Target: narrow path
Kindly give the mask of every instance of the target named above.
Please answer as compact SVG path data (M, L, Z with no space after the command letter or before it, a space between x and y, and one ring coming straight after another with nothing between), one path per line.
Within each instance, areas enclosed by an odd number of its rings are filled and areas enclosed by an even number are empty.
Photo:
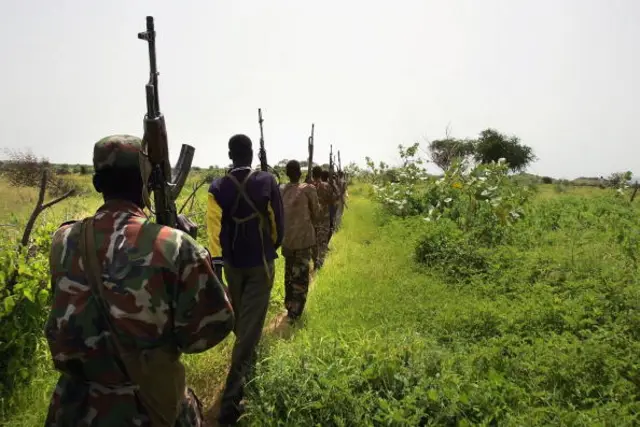
M287 320L287 314L284 310L277 314L267 323L263 329L263 338L274 337L276 338L287 339L292 335L295 330L295 325L290 324ZM222 393L224 388L224 382L215 389L213 400L213 404L209 408L204 411L205 427L218 427L217 417L219 416ZM309 291L311 293L315 285L316 272L312 270ZM225 366L225 372L229 370L230 359Z

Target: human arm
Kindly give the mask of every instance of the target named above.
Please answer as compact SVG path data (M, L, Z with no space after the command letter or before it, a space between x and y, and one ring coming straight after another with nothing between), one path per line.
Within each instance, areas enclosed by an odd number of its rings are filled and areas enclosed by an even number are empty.
M230 333L234 325L234 313L224 288L213 271L211 261L206 249L190 238L185 236L179 249L181 264L179 271L178 284L175 301L174 318L174 333L179 349L185 353L198 353L206 350L218 344Z
M314 225L320 222L322 218L321 217L321 213L319 204L318 193L314 186L310 186L306 194L308 198L309 208L311 214L311 218Z
M208 242L208 248L214 265L222 265L222 249L220 240L220 236L222 224L222 209L217 200L212 190L208 191L208 197L206 219L206 223Z
M268 207L268 211L271 225L271 237L276 250L281 246L284 235L284 213L282 197L282 193L275 179L271 175L271 185L270 198Z

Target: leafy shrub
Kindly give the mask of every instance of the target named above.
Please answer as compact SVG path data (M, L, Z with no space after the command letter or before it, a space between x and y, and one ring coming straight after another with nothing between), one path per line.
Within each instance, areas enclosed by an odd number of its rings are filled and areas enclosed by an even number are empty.
M49 265L48 254L51 242L51 233L55 230L51 224L37 229L34 234L33 245L29 248L16 249L14 241L3 241L0 252L0 396L7 396L17 385L27 382L34 373L33 367L36 361L37 349L42 346L44 324L50 299L49 288Z
M545 177L542 177L542 183L545 184L552 184L553 182L553 178L547 176L543 176Z
M421 235L414 251L414 257L415 261L428 267L435 268L444 273L446 278L454 280L465 279L479 273L486 272L488 267L487 261L480 248L470 239L470 235L465 233L451 220L446 219L436 222Z

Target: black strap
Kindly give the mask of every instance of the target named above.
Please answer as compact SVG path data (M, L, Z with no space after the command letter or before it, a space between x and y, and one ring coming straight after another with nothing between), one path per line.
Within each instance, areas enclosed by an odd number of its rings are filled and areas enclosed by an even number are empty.
M235 201L230 213L233 218L238 208L240 199L243 198L245 201L254 212L254 214L248 218L253 218L255 214L262 216L262 214L248 195L246 191L246 186L251 176L257 171L251 170L243 180L242 182L239 182L237 178L233 174L229 173L228 176L231 181L236 187L238 193L236 197ZM243 223L246 219L242 220L239 221Z
M266 219L262 212L258 209L253 201L246 192L246 186L251 176L257 171L251 170L240 184L238 180L231 172L227 175L236 188L238 193L230 214L236 225L234 232L233 244L234 244L237 236L237 226L245 223L257 217L259 220L259 233L261 245L263 265L268 278L271 278L273 275L266 259L264 239L264 231L268 231L266 227ZM240 198L243 198L249 206L254 212L253 214L247 217L240 219L234 216L234 215L238 208Z

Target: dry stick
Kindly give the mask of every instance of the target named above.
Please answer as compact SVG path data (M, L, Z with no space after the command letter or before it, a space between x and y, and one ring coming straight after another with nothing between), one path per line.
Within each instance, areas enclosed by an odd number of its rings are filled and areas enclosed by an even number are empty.
M25 247L27 245L36 220L40 213L46 209L64 200L74 194L74 190L71 190L59 197L44 204L44 199L47 185L48 171L43 169L40 185L39 193L37 203L26 225L21 241L21 246Z
M45 168L42 173L38 198L37 203L25 227L20 244L20 249L28 246L30 236L37 218L42 211L60 202L74 194L74 190L70 190L65 194L44 204L44 200L48 179L48 173ZM7 288L11 293L15 285L16 285L18 276L18 270L15 269L7 283ZM29 258L28 253L26 258Z
M635 198L638 191L638 187L639 187L638 181L636 181L634 186L634 190L631 197L630 202L633 202Z
M185 208L190 201L195 198L195 195L200 188L206 183L209 181L205 179L206 180L202 180L199 184L194 184L194 187L192 192L185 201L180 210L179 209L179 213L182 213Z

